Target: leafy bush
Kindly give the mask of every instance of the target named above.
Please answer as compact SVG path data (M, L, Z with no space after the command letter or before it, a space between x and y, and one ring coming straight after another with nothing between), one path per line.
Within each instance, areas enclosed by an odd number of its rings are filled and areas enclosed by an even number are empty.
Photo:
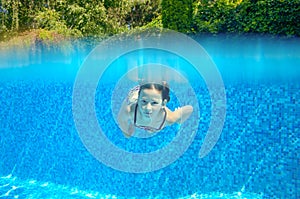
M162 27L185 33L197 33L201 32L218 33L234 32L243 33L268 33L284 35L293 35L300 36L300 0L129 0L103 0L99 1L91 0L19 0L6 0L0 2L0 37L6 37L15 33L33 29L43 29L67 36L84 37L101 37L131 30L150 27Z
M190 32L191 25L192 19L192 13L193 9L192 5L193 1L191 0L180 0L182 1L176 0L162 0L162 5L161 3L162 9L162 23L164 28L166 28L181 32Z
M133 29L131 28L146 26L147 24L151 23L153 24L148 26L154 25L155 21L159 20L160 13L161 11L160 0L146 0L142 1L138 0L136 0L131 3L129 12L125 15L126 23L130 26L129 28Z
M83 6L79 6L81 5L75 4L67 5L67 6L62 14L64 17L66 21L67 26L73 29L77 29L78 30L85 36L98 36L103 34L107 32L108 30L108 25L106 15L106 10L103 4L101 3L95 4L91 4L87 3Z
M261 0L254 2L249 1L251 0L245 0L238 6L237 11L236 19L237 23L237 29L241 32L248 32L267 33L287 35L296 35L300 36L300 0L267 0L263 1Z
M213 33L226 32L243 32L266 33L288 35L300 35L300 0L235 0L231 1L227 0L219 0L211 1L199 0L194 3L194 12L192 29L196 32L209 32Z
M162 19L161 15L159 15L159 16L155 18L150 22L143 26L141 27L146 29L149 28L163 28Z
M208 32L213 33L226 32L230 32L234 31L230 26L230 24L234 23L232 21L233 16L235 12L236 7L239 3L234 1L229 2L228 0L218 0L216 1L199 1L194 4L195 8L195 13L193 17L193 25L192 30L195 32Z
M75 28L73 29L69 29L67 26L65 21L61 19L60 14L58 13L54 10L48 9L44 9L44 11L40 11L39 14L38 12L34 19L36 28L45 29L45 30L54 31L65 36L73 36L77 37L82 36L81 32Z

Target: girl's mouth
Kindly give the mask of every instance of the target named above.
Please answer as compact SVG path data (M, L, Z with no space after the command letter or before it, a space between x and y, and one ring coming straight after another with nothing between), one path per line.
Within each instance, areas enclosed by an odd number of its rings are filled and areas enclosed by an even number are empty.
M144 112L144 114L145 116L150 117L152 113L150 112Z

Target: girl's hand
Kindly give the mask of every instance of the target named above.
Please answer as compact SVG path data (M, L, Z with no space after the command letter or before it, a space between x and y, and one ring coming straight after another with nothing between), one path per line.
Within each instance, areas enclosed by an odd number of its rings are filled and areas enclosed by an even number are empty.
M133 122L128 122L128 132L129 136L132 136L135 131L135 126L131 123Z
M134 133L135 131L135 127L129 119L127 122L127 124L128 128L126 132L123 131L123 133L126 138L130 138Z

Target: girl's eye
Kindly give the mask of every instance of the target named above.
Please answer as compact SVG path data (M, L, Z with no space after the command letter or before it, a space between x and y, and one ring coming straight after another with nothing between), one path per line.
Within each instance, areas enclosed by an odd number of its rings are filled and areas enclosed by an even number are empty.
M158 102L152 102L152 105L158 105Z

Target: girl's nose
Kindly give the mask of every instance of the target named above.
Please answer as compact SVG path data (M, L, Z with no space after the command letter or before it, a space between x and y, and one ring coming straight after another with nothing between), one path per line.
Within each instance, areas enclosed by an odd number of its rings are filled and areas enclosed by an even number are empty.
M152 108L151 103L147 103L146 108L147 110L151 110Z

